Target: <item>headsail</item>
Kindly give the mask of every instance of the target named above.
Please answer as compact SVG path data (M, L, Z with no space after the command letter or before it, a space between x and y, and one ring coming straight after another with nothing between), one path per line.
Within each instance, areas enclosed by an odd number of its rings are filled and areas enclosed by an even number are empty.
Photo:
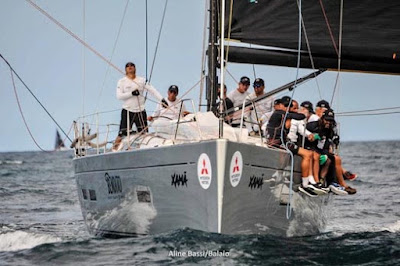
M340 22L340 15L343 15L342 27L341 64L340 69L345 70L400 74L400 25L398 21L400 14L400 6L397 0L376 1L372 0L361 0L345 1L341 12L341 0L328 1L320 0L318 1L302 1L302 13L305 31L309 41L314 63L316 69L320 68L337 69L338 65ZM263 64L295 67L297 60L298 32L298 10L297 1L281 0L260 0L256 1L234 1L233 8L230 38L247 43L270 47L265 49L252 49L240 47L229 47L229 61L234 62ZM301 68L311 68L305 36L303 31ZM230 5L227 3L226 21L229 21ZM228 26L224 29L228 30Z

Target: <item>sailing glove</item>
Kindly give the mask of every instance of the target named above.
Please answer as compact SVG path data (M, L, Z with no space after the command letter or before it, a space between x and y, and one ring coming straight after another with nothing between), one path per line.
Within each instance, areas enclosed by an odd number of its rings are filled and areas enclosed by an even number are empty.
M168 106L168 104L164 98L161 100L162 106L163 108L167 108Z

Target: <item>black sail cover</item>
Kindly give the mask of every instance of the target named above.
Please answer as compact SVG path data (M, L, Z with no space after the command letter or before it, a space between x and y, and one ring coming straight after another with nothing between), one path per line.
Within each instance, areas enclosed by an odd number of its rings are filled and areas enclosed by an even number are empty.
M340 69L345 70L381 73L400 73L400 0L348 0L343 2L343 10L341 54L341 60ZM298 20L299 16L298 1L294 0L234 0L233 7L230 39L238 40L245 43L267 46L272 48L258 49L234 46L229 47L229 62L248 63L296 67L297 63L298 36L299 26ZM304 22L304 28L308 39L315 68L338 69L341 4L341 0L302 0L302 14ZM302 33L301 58L301 68L312 68L304 32ZM226 36L228 36L228 26L231 0L226 0Z

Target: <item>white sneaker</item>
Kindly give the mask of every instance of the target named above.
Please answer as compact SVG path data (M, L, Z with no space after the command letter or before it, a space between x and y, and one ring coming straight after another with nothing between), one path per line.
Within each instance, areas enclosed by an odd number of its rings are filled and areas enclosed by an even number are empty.
M345 188L337 183L331 183L331 185L329 187L333 193L335 193L337 195L348 195L348 193L349 192L345 191Z

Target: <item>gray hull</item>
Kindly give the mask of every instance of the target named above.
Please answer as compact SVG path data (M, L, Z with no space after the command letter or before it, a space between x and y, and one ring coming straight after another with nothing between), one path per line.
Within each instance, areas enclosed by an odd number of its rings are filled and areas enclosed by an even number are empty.
M324 227L325 221L322 209L324 203L328 200L328 196L313 198L303 197L296 192L293 193L290 207L292 212L288 219L287 215L289 198L290 156L283 151L273 150L248 144L232 142L223 139L202 142L112 153L82 157L74 160L75 173L83 216L90 232L96 235L125 236L144 234L160 233L187 227L203 231L227 234L263 234L292 235L316 233ZM295 157L294 190L300 181L299 160Z

